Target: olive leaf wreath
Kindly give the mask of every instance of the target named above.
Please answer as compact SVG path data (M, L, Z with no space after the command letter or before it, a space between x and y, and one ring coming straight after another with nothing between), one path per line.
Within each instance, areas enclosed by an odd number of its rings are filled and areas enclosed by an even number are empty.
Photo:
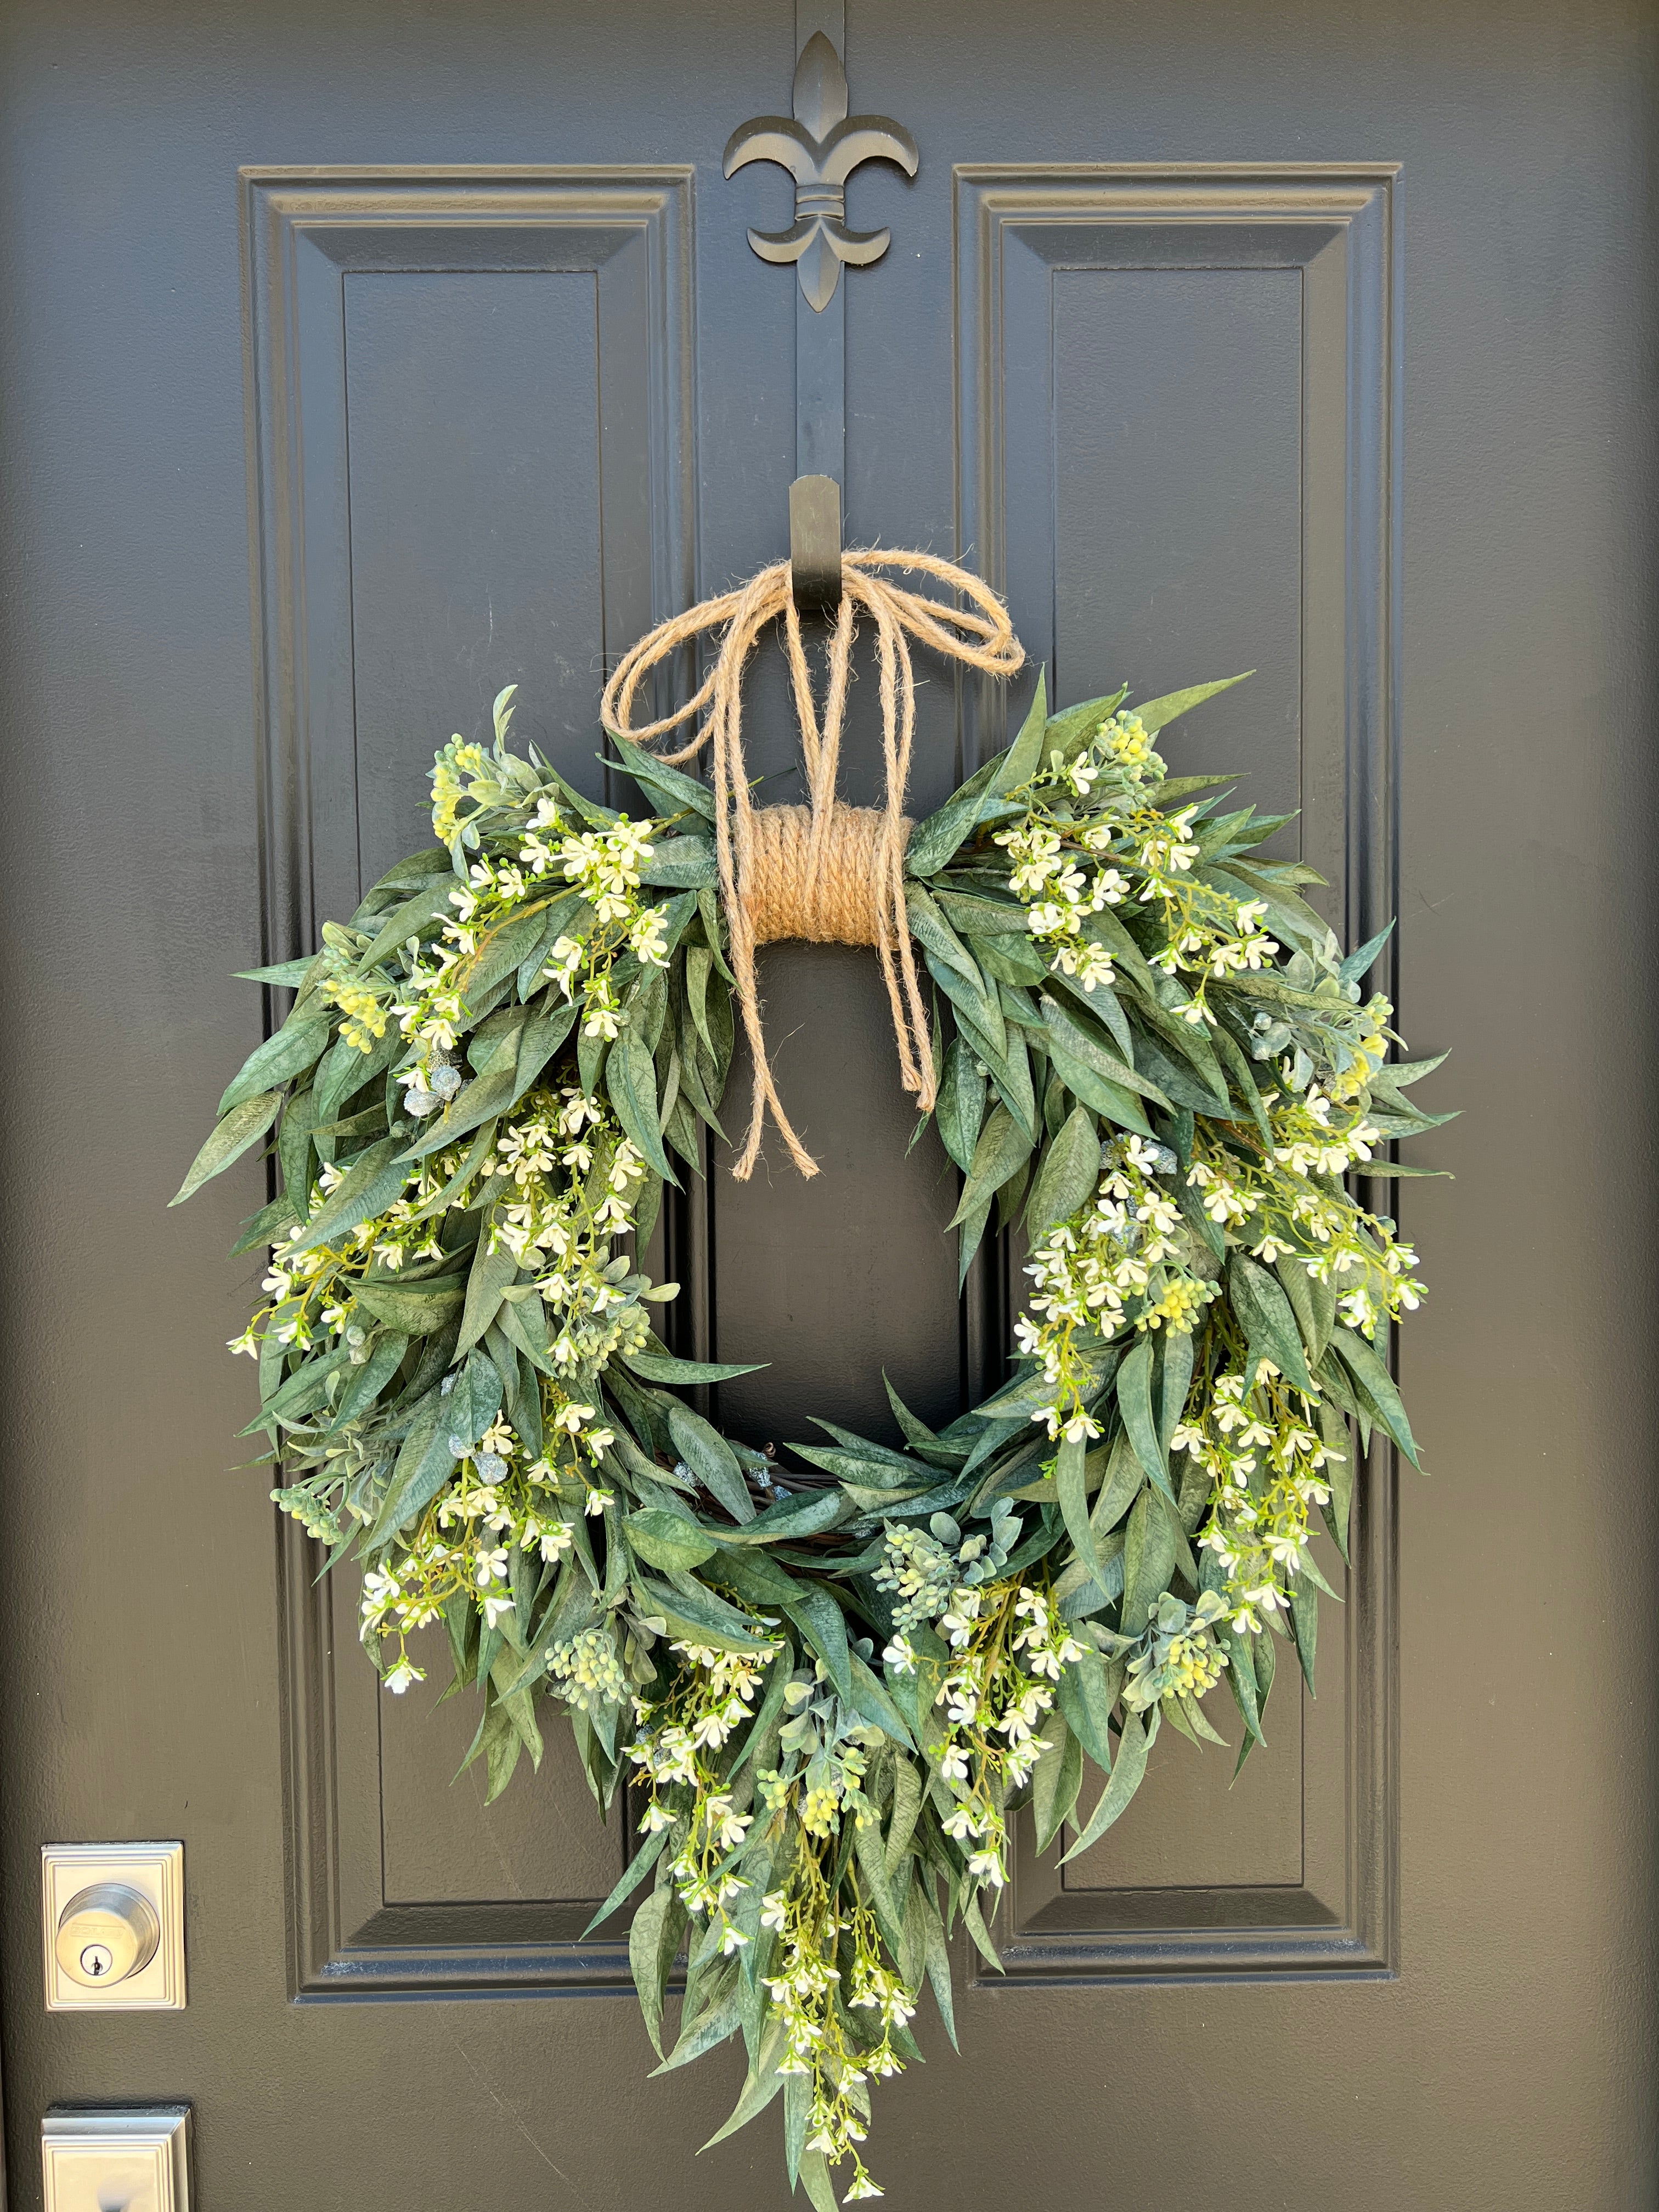
M1071 1856L1094 1845L1132 1801L1161 1724L1219 1742L1202 1699L1224 1680L1252 1749L1285 1640L1312 1683L1321 1575L1309 1546L1316 1511L1346 1559L1355 1428L1418 1455L1385 1356L1387 1324L1420 1299L1414 1254L1344 1180L1408 1172L1376 1156L1392 1139L1436 1126L1403 1093L1439 1061L1388 1064L1391 1006L1361 988L1388 933L1347 955L1298 891L1316 873L1256 849L1286 818L1218 810L1224 776L1169 777L1152 743L1163 727L1227 685L1210 683L1130 709L1121 692L1048 715L1042 682L1019 735L908 836L902 908L934 987L931 1115L963 1182L956 1217L963 1272L993 1222L1024 1230L1030 1287L1007 1382L937 1432L889 1391L900 1449L823 1420L788 1473L700 1416L679 1393L752 1370L674 1358L651 1325L675 1290L638 1272L662 1194L716 1132L735 1038L730 916L717 890L721 796L611 729L607 732L653 812L636 820L581 796L538 753L508 750L514 687L495 701L494 747L452 739L433 769L434 844L386 873L315 954L248 975L295 996L288 1017L235 1076L175 1204L270 1133L276 1191L234 1249L272 1249L265 1303L234 1347L258 1361L262 1431L286 1477L271 1495L338 1561L362 1562L362 1637L393 1692L426 1676L412 1634L441 1623L458 1683L477 1686L489 1796L541 1750L544 1699L562 1704L600 1808L628 1782L641 1843L595 1925L645 1884L629 1942L644 2022L667 2069L741 2033L749 2074L723 2137L782 2095L787 2169L823 2212L849 2157L848 2201L881 2194L862 2162L872 2084L920 2056L910 2024L927 1983L954 2041L948 1936L958 1920L994 1964L986 1910L1007 1877L1010 1813L1030 1799L1039 1849L1072 1826ZM664 1994L682 1946L689 1954L678 2039L664 2055ZM1083 1811L1085 1765L1104 1783Z

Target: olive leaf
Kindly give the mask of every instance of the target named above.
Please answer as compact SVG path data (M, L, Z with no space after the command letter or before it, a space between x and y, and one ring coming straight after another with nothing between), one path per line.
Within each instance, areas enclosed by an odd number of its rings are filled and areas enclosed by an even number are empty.
M280 1092L271 1091L246 1098L223 1116L198 1152L175 1196L167 1202L170 1207L182 1203L205 1182L226 1170L265 1133L275 1120L283 1101Z

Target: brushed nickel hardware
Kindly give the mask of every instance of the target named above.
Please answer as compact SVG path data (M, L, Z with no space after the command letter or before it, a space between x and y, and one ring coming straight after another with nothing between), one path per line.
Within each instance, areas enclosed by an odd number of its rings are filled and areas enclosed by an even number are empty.
M726 178L752 161L770 161L787 169L796 182L795 221L787 229L773 234L750 228L748 241L757 256L774 264L796 265L801 293L815 312L822 313L836 294L842 264L866 266L883 258L891 240L889 228L861 234L845 228L845 186L853 171L869 159L890 160L913 179L919 168L919 152L911 134L890 118L878 115L848 116L848 84L839 52L823 31L810 37L799 58L793 88L793 118L760 115L738 129L728 143L723 161Z
M138 2109L49 2110L41 2123L45 2212L190 2212L191 2107L181 2104Z
M158 1914L143 1893L122 1882L100 1882L81 1891L64 1907L56 1934L54 1953L59 1969L85 1988L116 1984L146 1967L155 1954L161 1931Z
M178 1843L47 1844L42 1853L44 1961L46 2009L177 2009L185 2006L183 1845Z

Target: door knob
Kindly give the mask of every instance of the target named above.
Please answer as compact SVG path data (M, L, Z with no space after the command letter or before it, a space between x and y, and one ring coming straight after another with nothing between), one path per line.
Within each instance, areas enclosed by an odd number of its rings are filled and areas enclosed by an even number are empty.
M53 1945L58 1967L74 1981L87 1989L117 1984L143 1971L155 1955L161 1936L160 1919L149 1899L126 1883L106 1881L82 1889L71 1898L60 1914Z

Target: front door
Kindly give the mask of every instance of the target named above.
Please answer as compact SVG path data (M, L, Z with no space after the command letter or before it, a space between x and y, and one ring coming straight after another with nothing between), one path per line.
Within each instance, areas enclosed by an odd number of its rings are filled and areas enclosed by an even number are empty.
M629 1987L624 1927L580 1933L624 1861L563 1747L487 1808L465 1705L378 1696L352 1613L238 1458L252 1378L227 1356L260 1269L222 1258L262 1194L250 1163L179 1213L164 1208L261 1011L232 971L291 955L413 843L431 751L518 683L521 728L592 791L604 671L649 624L781 554L797 469L843 472L848 539L965 559L1005 592L1028 653L1059 701L1258 672L1170 750L1176 771L1225 767L1330 881L1339 927L1400 915L1396 999L1412 1048L1454 1055L1425 1101L1465 1116L1415 1148L1398 1205L1432 1287L1401 1364L1432 1479L1368 1469L1345 1612L1328 1617L1317 1702L1281 1687L1266 1747L1243 1771L1168 1736L1128 1816L1063 1875L1025 1838L998 1924L1006 1973L959 1958L961 2057L924 2021L928 2064L878 2093L875 2170L913 2212L1023 2200L1255 2208L1637 2207L1653 2197L1650 1675L1645 1108L1654 1059L1644 959L1653 725L1651 25L1628 0L1043 5L663 5L9 0L0 53L0 558L5 744L4 2058L11 2203L36 2206L47 2106L188 2099L205 2207L763 2207L786 2203L775 2117L696 2160L741 2082L738 2050L659 2081ZM734 1432L787 1445L815 1413L889 1435L882 1372L928 1417L982 1395L1008 1343L1006 1261L956 1291L950 1176L931 1138L913 1154L876 965L856 951L788 945L764 956L777 1077L823 1176L725 1176L667 1223L685 1349L771 1365L722 1395ZM920 173L873 162L849 184L848 223L893 235L820 316L746 238L792 217L781 170L721 171L731 133L787 106L799 43L842 33L854 100L915 136ZM181 1838L189 1984L183 2012L43 2011L40 1847ZM910 811L933 807L1000 735L995 706L928 667ZM750 761L785 799L793 744L775 667L758 670ZM843 788L867 804L878 785L874 683L856 698Z

